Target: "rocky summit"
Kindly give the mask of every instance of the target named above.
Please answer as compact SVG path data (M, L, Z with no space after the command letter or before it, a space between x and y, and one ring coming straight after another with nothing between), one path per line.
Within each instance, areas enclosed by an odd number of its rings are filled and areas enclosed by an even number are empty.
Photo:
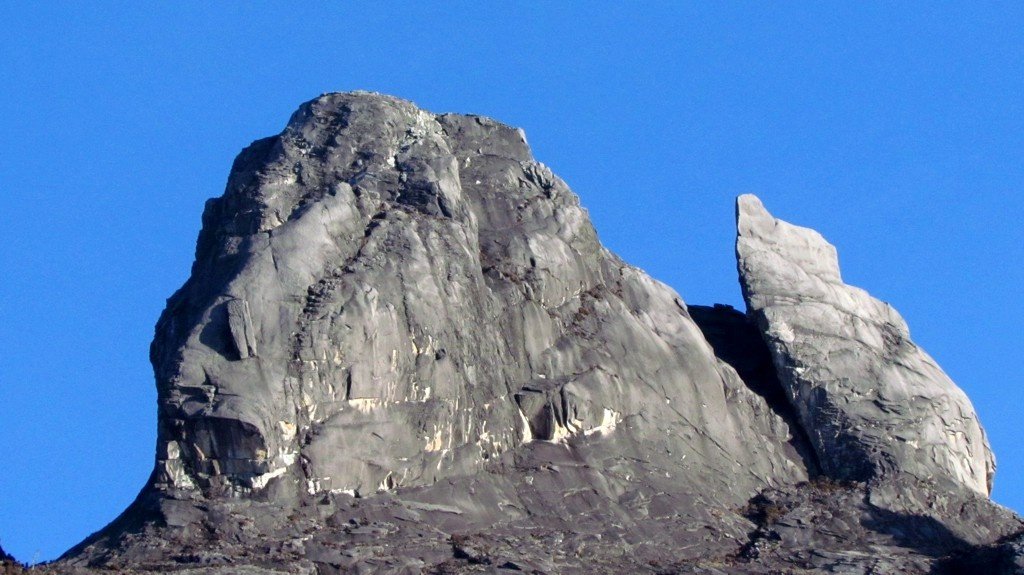
M202 574L469 573L1021 573L1022 520L988 499L996 464L970 401L913 340L896 310L841 280L835 249L815 232L775 219L753 195L737 200L737 256L747 313L724 306L688 306L673 290L605 250L578 199L560 178L533 158L522 131L481 116L430 113L394 97L361 92L324 95L299 107L281 134L252 143L236 158L223 196L207 201L190 279L170 298L150 350L158 392L158 441L153 474L130 509L49 567L63 573L117 572Z

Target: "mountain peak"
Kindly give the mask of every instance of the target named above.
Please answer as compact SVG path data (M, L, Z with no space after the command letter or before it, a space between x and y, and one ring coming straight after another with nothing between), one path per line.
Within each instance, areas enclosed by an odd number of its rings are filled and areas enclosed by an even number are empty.
M151 352L158 393L158 444L153 476L126 513L63 557L62 569L85 574L93 567L184 573L463 573L484 568L552 573L833 571L840 564L864 572L928 572L952 551L971 557L1022 526L1016 517L986 500L994 464L968 400L912 342L896 311L841 281L835 249L815 232L774 219L754 195L737 199L737 254L748 314L723 306L690 308L676 292L604 249L576 194L531 154L522 131L479 116L431 113L396 97L359 92L324 95L300 106L281 133L252 143L236 158L223 196L207 201L191 276L171 298L158 322Z

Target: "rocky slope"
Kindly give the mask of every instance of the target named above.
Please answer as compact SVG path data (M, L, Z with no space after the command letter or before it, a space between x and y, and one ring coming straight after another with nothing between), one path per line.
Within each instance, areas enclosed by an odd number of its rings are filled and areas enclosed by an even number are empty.
M171 299L159 321L151 354L159 393L158 442L154 473L134 504L116 521L72 550L56 566L68 573L95 568L182 573L414 573L499 572L584 573L955 572L969 565L1010 565L1019 518L987 500L994 462L969 401L916 345L892 308L840 282L834 249L812 232L774 220L752 196L739 199L737 252L749 316L723 306L689 308L675 292L603 249L578 199L559 178L533 159L522 132L483 117L431 114L399 99L369 93L327 94L300 107L280 135L254 142L236 158L224 196L207 202L191 277Z

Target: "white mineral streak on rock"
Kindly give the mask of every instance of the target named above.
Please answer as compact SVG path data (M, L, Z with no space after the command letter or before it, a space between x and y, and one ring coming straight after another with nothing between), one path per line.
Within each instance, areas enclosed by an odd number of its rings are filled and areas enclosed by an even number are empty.
M613 431L617 425L622 420L621 416L618 412L604 407L603 414L601 423L597 426L583 431L584 435L591 435L595 433L605 433Z
M424 449L429 452L437 452L442 450L445 444L445 431L449 431L451 430L446 430L435 424L435 431L433 436L426 436L427 443Z
M280 467L270 472L263 474L252 479L251 487L254 489L264 489L270 480L282 475L287 471L287 467Z
M295 437L297 430L297 426L293 423L288 422L284 421L279 421L278 424L282 434L282 439L289 441Z
M521 443L525 444L534 440L529 421L527 419L522 409L517 408L517 412L519 415L522 427Z
M363 413L368 413L383 405L384 401L378 398L353 398L348 400L348 404L352 406L359 411Z
M970 401L923 350L912 343L905 321L891 306L874 298L861 289L842 283L836 249L815 231L772 218L758 198L746 194L737 199L737 254L742 286L747 305L762 328L781 379L820 460L824 471L835 478L860 480L903 473L923 480L952 481L986 496L990 492L995 460Z

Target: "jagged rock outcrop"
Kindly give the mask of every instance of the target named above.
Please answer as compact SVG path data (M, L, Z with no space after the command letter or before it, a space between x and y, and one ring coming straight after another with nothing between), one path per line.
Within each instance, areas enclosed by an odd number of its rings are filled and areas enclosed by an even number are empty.
M874 298L861 289L842 283L836 249L817 233L773 218L755 196L743 195L737 201L737 249L740 278L747 306L766 337L779 378L809 435L824 472L835 479L864 481L894 474L906 474L923 481L938 481L965 487L988 496L995 468L994 458L970 401L923 350L912 343L905 321L891 306Z
M597 441L611 434L633 454L657 449L673 453L673 468L707 484L710 493L804 480L805 472L784 448L788 427L764 409L732 371L718 364L677 294L602 249L587 216L564 183L531 157L522 132L479 117L430 114L400 100L368 94L331 94L302 106L280 136L254 143L237 159L225 196L208 204L191 279L170 301L157 329L152 355L160 392L160 440L156 487L176 492L252 494L274 484L275 498L287 492L368 494L397 487L428 485L450 475L470 473L495 456L530 441Z
M937 566L965 565L985 547L1009 542L1022 525L1014 515L986 500L990 455L967 400L910 344L901 322L890 331L848 333L843 323L888 309L840 283L833 252L802 231L776 238L771 231L795 229L749 209L756 200L740 199L740 271L750 315L722 306L689 308L675 292L603 249L585 212L565 183L532 157L522 132L483 117L428 113L403 100L369 93L327 94L301 106L280 135L254 142L236 158L224 195L207 203L191 277L170 300L158 323L151 354L159 393L157 457L151 481L124 515L68 553L58 565L66 573L89 573L91 567L176 573L455 573L470 572L613 573L927 572ZM864 388L835 382L830 350L876 335L885 352L867 359L886 384L870 398L877 412L860 406ZM806 325L774 310L783 303L806 303L811 326L829 319L816 310L853 302L836 321L825 346L788 336L778 325ZM919 396L936 402L902 406L893 378L910 378ZM941 429L964 433L942 447L933 441ZM847 429L850 423L879 426L895 436ZM897 447L917 441L921 456ZM944 416L959 407L961 426Z

